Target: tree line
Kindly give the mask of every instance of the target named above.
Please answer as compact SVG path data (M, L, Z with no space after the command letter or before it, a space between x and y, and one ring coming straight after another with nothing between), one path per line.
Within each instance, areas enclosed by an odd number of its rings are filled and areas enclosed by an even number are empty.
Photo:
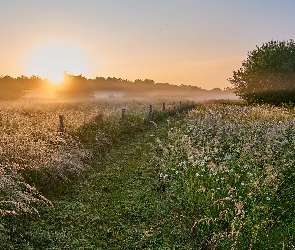
M55 93L57 97L72 98L94 98L97 93L108 93L111 98L115 93L119 93L123 97L157 97L161 96L180 97L192 97L195 95L204 95L212 94L217 95L230 94L234 93L242 99L250 103L264 103L278 105L282 103L295 103L295 43L292 39L288 41L271 41L258 46L253 50L248 53L248 57L243 61L240 69L233 71L233 76L227 80L234 86L223 90L217 88L210 90L206 90L196 86L186 85L172 85L168 83L156 83L150 79L132 81L120 78L110 77L106 78L102 77L97 77L93 79L89 79L81 75L76 76L65 73L63 82L55 87ZM19 99L25 97L32 91L38 89L42 89L45 91L53 86L48 79L43 79L34 75L29 77L23 76L14 78L10 76L0 76L0 100Z
M38 89L46 92L49 89L54 89L56 97L67 98L94 98L97 93L108 93L108 97L113 98L118 92L123 97L144 97L167 96L181 96L191 95L195 93L206 93L208 92L217 93L233 92L230 88L222 90L219 87L209 91L196 86L186 85L174 85L167 83L157 83L150 79L143 80L139 79L132 81L125 79L113 77L97 77L93 79L86 78L82 75L73 75L65 73L63 82L57 85L53 85L47 78L43 79L34 75L30 77L22 76L14 78L10 76L0 76L0 100L13 100L23 98L27 96L31 92Z

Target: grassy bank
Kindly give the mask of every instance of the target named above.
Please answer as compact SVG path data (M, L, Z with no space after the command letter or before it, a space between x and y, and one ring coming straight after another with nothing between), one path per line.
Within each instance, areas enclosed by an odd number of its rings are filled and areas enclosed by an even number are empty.
M198 106L183 120L175 126L171 126L165 140L157 139L158 146L155 155L160 174L162 184L165 188L171 209L180 217L185 218L184 228L189 229L194 236L191 243L198 249L295 249L295 215L294 211L295 203L294 193L295 189L294 167L295 163L294 151L295 139L295 131L294 112L288 109L265 106L226 105L213 103Z
M69 103L47 102L36 101L0 102L0 132L1 136L0 145L0 216L25 214L37 211L36 204L51 205L45 194L51 191L57 191L72 181L83 177L91 168L94 156L99 157L122 137L148 129L151 123L150 119L156 122L164 119L169 116L187 109L191 104L176 105L174 109L173 102L166 102L166 110L162 111L162 102L154 101L126 101L112 100ZM63 116L63 128L66 132L61 132L59 121L59 116ZM151 104L153 108L152 114L149 114ZM122 116L123 107L125 111L124 120Z
M132 130L132 125L125 127L126 133L114 137L111 143L102 150L94 138L95 124L110 130L110 124L93 122L82 128L90 133L79 135L79 129L75 132L84 145L92 145L91 150L93 152L91 168L86 174L59 189L53 188L54 192L47 192L47 197L54 206L38 206L39 214L29 214L25 216L6 216L1 218L0 226L1 248L6 249L294 249L295 236L294 191L294 164L295 126L293 110L266 106L248 106L223 102L199 105L187 115L177 112L169 117L162 116L153 123L147 122ZM132 124L133 115L128 122Z
M19 217L5 217L0 228L1 248L6 249L142 249L150 247L156 249L175 246L179 249L186 249L185 236L183 235L182 228L174 225L170 219L172 215L168 209L164 195L158 184L158 171L151 162L151 152L155 149L152 145L154 138L165 136L165 122L152 125L149 129L122 138L105 153L103 158L94 156L93 163L94 170L83 179L70 184L57 194L52 194L48 197L53 203L54 207L38 207L39 215L31 215Z
M32 154L27 157L23 154L24 159L28 163L38 155L44 154L39 160L49 159L50 152L41 149L52 148L54 155L60 154L62 161L66 166L55 161L44 161L48 164L40 167L26 167L13 172L9 164L1 178L9 177L12 172L11 182L1 186L1 207L3 212L0 218L0 227L1 249L99 249L124 247L141 245L143 241L138 241L144 230L149 230L148 226L137 224L146 219L158 221L151 214L158 213L162 219L160 200L155 199L157 191L154 187L156 173L153 172L153 167L149 165L151 148L147 145L154 137L153 133L160 133L164 125L157 126L171 116L179 115L189 107L185 105L175 107L167 105L164 113L161 109L154 109L151 123L146 103L134 104L128 103L125 119L121 117L121 106L115 110L119 111L116 117L107 109L99 108L93 104L80 106L76 104L64 107L64 111L67 123L67 132L62 135L57 131L48 135L48 129L52 129L48 119L42 122L42 129L38 129L39 134L35 135L33 129L29 129L32 121L36 124L40 121L40 115L50 114L53 119L61 110L60 106L54 106L57 111L40 108L38 120L33 111L37 110L30 106L26 109L17 106L16 110L8 110L16 117L14 121L16 131L21 140L16 143L17 147L28 146L24 142L23 137L32 139ZM74 152L86 152L89 157L85 159L75 158ZM11 151L11 157L5 157L13 162L19 159L18 152ZM41 148L36 147L34 141L39 143L40 139L45 142ZM28 116L34 119L22 121L22 116ZM87 121L81 122L81 116L87 117ZM52 143L53 137L57 137L57 143ZM17 126L21 120L25 126ZM3 126L4 134L9 126ZM159 210L153 211L152 207L159 207ZM19 133L18 128L22 128L23 134ZM80 170L79 174L75 174L75 169ZM44 135L35 141L38 135ZM133 220L139 217L143 220ZM7 187L12 190L9 194ZM69 158L69 165L65 164ZM79 121L80 125L74 126ZM78 167L80 163L83 168ZM20 178L18 182L16 176Z

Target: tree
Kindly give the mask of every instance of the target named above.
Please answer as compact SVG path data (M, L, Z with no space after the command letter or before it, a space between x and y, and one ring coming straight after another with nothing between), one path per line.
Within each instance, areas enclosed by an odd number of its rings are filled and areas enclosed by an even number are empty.
M248 101L250 103L268 103L277 105L283 103L295 103L295 44L293 40L288 41L271 41L262 45L261 47L256 46L255 50L248 52L248 58L242 62L242 67L238 70L233 72L233 77L228 79L235 88L235 93L243 99Z
M19 99L23 97L27 94L28 89L26 85L28 85L26 83L30 81L30 79L26 77L22 76L18 78L14 78L9 76L1 76L0 79L0 100L14 100Z
M72 99L89 98L94 98L94 91L92 82L85 77L81 75L70 75L65 73L65 83L61 85L59 90L58 92L58 96L61 97Z

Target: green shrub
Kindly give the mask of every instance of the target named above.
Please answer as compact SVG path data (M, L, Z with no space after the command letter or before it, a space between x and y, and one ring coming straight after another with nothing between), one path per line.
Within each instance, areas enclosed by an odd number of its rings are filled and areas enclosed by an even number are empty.
M247 59L242 62L242 67L238 70L233 72L233 77L228 79L234 86L236 90L236 94L250 103L265 103L279 105L277 104L295 102L295 44L293 40L288 41L270 41L255 49L249 52Z

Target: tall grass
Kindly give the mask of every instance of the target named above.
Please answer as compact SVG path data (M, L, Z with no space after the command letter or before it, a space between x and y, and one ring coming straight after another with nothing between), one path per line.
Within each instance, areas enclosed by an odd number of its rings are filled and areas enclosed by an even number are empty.
M38 212L35 205L40 204L51 205L50 201L41 194L50 190L54 187L59 187L82 175L90 169L92 156L96 154L103 155L103 152L125 134L131 134L149 125L148 110L150 101L113 101L100 101L73 103L43 103L38 101L4 102L0 103L0 215L17 214L32 212ZM63 115L65 119L65 133L59 132L59 115ZM172 113L168 111L164 113L160 111L155 111L154 120L160 119ZM126 108L126 118L122 122L121 113L122 108ZM154 109L160 109L161 104L153 100Z
M295 239L295 201L294 197L295 185L294 169L295 163L295 123L294 114L285 109L266 106L252 106L232 105L208 103L200 106L190 112L186 119L175 126L171 126L167 134L167 140L157 140L155 154L155 163L159 170L159 189L166 194L166 199L170 200L171 210L176 214L175 218L184 218L176 223L182 223L192 244L195 248L210 249L295 249Z

